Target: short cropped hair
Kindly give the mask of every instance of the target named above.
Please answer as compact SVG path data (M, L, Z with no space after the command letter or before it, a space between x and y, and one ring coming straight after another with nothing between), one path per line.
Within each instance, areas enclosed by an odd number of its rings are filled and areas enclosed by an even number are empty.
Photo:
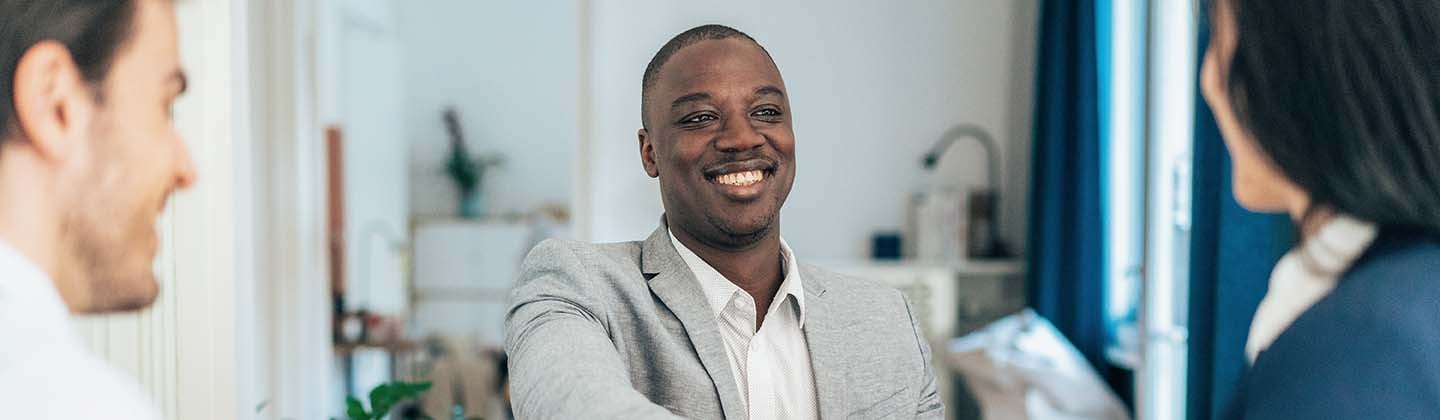
M648 111L651 91L657 81L660 71L673 55L687 47L703 41L733 39L742 39L750 42L757 46L769 56L769 52L752 37L741 31L728 26L716 24L708 24L689 29L673 37L659 49L647 65L642 80L642 89L641 108L642 124L648 127Z
M68 49L83 78L95 85L103 81L120 47L132 35L136 7L135 0L0 0L0 142L10 137L17 121L14 86L16 72L21 57L35 45L48 40L60 43Z

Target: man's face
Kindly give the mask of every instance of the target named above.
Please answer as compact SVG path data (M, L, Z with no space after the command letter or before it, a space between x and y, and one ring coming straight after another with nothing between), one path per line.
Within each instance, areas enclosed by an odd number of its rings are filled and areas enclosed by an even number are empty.
M758 46L745 39L706 40L679 50L661 69L652 88L645 129L639 131L642 159L648 175L659 178L668 223L710 246L725 248L745 248L770 234L778 224L778 214L792 186L794 175L794 140L788 99L781 75L769 56Z
M74 203L64 217L64 243L76 277L88 285L93 295L87 312L103 312L144 308L153 302L159 291L152 265L158 249L156 222L171 192L192 183L196 174L183 142L172 126L171 105L186 86L179 64L174 13L168 2L157 0L138 0L132 37L122 44L103 83L97 89L96 111L77 162Z

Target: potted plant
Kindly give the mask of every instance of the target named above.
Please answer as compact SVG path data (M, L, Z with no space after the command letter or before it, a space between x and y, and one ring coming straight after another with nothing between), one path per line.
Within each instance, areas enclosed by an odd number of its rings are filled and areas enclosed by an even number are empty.
M459 193L459 215L464 218L474 218L482 216L484 212L483 193L483 183L485 174L492 168L503 164L503 160L499 155L493 154L472 155L468 150L464 137L458 114L454 107L448 107L441 113L450 138L450 148L445 165L445 172L455 185Z
M369 410L367 410L363 403L353 396L346 396L346 414L349 420L384 420L396 405L405 401L418 398L432 386L430 382L409 383L405 382L392 382L376 386L369 394ZM466 419L457 415L453 420L484 420L479 418ZM422 414L420 418L432 420Z

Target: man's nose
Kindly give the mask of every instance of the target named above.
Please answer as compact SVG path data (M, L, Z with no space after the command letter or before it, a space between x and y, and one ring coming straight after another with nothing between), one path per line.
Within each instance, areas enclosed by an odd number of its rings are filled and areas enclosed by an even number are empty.
M177 157L175 179L177 189L183 189L188 188L196 182L198 175L195 165L188 148L183 141L180 141L180 148Z
M723 152L740 152L760 147L766 143L766 138L746 119L733 119L728 121L721 134L715 143L716 148Z

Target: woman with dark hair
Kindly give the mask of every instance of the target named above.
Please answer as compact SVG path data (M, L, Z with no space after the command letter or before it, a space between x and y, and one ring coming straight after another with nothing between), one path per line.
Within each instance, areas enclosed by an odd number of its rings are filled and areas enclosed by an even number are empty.
M1246 348L1251 364L1227 416L1233 419L1371 418L1376 419L1440 418L1440 0L1215 0L1211 10L1212 38L1201 75L1203 94L1213 111L1233 161L1234 195L1241 205L1253 211L1288 213L1295 220L1301 239L1273 270L1269 291L1255 314Z

